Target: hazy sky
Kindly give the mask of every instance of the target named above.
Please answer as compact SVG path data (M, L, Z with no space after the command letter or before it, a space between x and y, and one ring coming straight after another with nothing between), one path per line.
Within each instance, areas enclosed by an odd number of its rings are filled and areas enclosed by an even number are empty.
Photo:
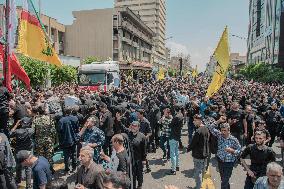
M248 0L167 0L167 37L173 36L173 38L167 41L167 46L171 47L173 55L180 53L191 55L192 63L193 66L198 65L199 69L204 70L206 64L209 60L210 56L212 55L225 26L227 25L231 35L237 35L246 38L247 35L249 19L248 14ZM72 12L74 10L94 9L103 8L108 8L113 7L113 0L41 0L42 4L42 12L45 14L58 19L58 21L64 24L72 24L73 19ZM246 52L246 40L234 37L230 37L230 44L231 52L239 52L244 56ZM38 0L33 0L34 4L38 4ZM19 2L22 0L16 0Z

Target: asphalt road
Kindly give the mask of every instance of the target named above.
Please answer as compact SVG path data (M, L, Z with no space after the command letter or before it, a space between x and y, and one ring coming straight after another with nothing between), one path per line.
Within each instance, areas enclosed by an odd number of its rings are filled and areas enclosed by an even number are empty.
M159 189L164 189L164 185L174 185L182 189L194 189L195 183L193 177L194 170L193 167L193 160L191 154L186 152L186 148L180 151L180 171L175 175L166 175L166 173L170 171L171 166L170 161L166 161L162 160L162 150L159 148L155 154L148 154L148 157L152 171L144 174L144 180L143 189L153 189L151 188ZM214 155L211 159L209 168L211 174L207 175L205 180L203 182L204 189L220 189L220 177L217 168L217 162ZM234 169L231 179L230 178L231 189L240 189L244 187L245 177L246 179L246 173L241 165L237 165ZM56 175L66 179L69 184L69 188L73 189L75 180L74 174L68 175L63 175L63 170L64 166L62 162L56 165L56 169L57 171ZM281 162L279 143L277 143L272 147L277 154L277 162ZM185 147L187 144L187 130L185 126L182 133L182 140ZM249 163L249 159L247 162Z

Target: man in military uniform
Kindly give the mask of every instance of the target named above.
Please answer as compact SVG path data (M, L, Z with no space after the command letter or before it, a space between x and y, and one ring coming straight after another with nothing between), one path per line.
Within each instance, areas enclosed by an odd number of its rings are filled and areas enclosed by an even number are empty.
M32 127L35 128L35 154L38 156L42 156L46 158L49 162L51 166L51 170L54 171L53 168L53 162L52 158L54 154L54 145L56 137L56 133L55 124L53 120L50 116L46 114L47 112L44 106L39 106L33 111L37 114L34 118L32 123Z

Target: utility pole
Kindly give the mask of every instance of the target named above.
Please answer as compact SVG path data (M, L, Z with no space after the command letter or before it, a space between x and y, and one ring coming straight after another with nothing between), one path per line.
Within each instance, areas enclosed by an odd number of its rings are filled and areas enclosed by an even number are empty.
M10 8L10 0L6 0L5 16L5 20L6 26L5 24L6 29L5 38L6 42L5 47L4 59L3 63L3 67L5 86L8 87L8 83L9 69L9 63L8 59L9 55L9 43L8 39L9 33L9 24Z
M44 87L50 88L52 83L51 82L51 72L50 68L47 68L47 72L45 84L46 86ZM41 0L38 0L38 4L39 8L38 15L40 21L41 23L41 21L42 5ZM44 31L49 33L47 33L47 35L49 40L53 42L54 41L50 40L51 39L51 35L50 32L48 32L51 31L50 26L50 17L49 19L49 24L48 29L49 31ZM46 64L47 67L48 65L48 63L44 63Z
M182 78L182 74L183 64L183 59L181 58L179 59L180 65L180 74L179 74Z

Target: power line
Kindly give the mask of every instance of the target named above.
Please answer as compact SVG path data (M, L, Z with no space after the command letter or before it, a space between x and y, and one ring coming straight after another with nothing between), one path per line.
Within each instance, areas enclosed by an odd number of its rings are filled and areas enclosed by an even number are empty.
M247 40L247 38L245 37L240 36L233 34L230 35L230 36L238 38L243 40Z

